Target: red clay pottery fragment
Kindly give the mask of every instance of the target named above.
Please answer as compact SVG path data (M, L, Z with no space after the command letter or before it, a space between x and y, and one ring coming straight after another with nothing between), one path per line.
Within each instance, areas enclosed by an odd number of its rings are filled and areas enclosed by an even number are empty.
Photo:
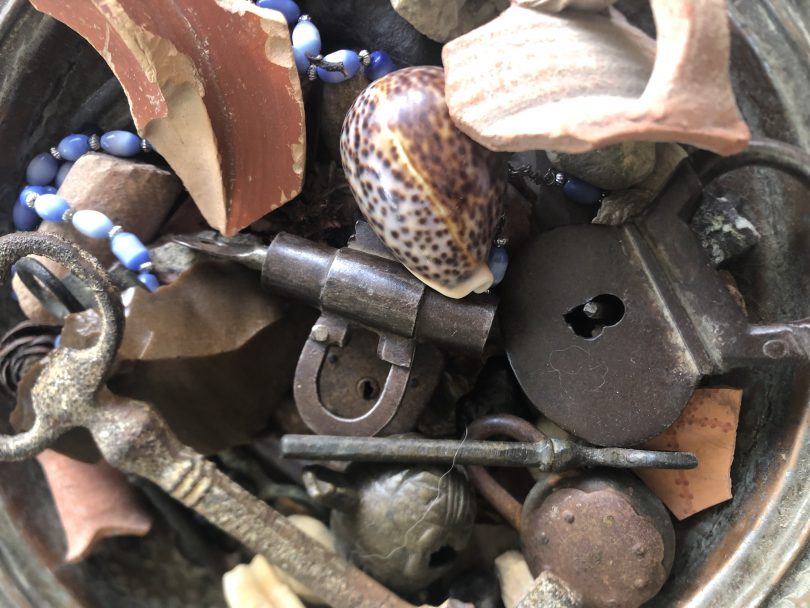
M729 78L730 40L725 0L651 0L657 33L657 43L627 21L613 8L608 15L581 11L546 12L522 6L517 2L491 22L445 45L443 52L446 80L446 99L452 119L470 138L495 151L550 149L565 152L584 152L620 141L672 141L690 144L722 154L734 154L746 147L750 134L738 111Z
M58 19L87 39L100 53L121 82L129 100L131 112L139 132L164 157L183 182L211 227L230 235L288 201L300 191L305 159L305 128L300 83L293 61L288 24L279 12L259 8L243 0L177 0L168 5L163 0L31 0L34 7Z
M679 520L732 498L730 472L734 453L742 394L741 390L729 388L698 388L678 420L663 433L646 442L642 447L646 449L671 451L678 450L693 452L698 458L698 467L690 470L635 470L636 474L645 482Z
M150 515L143 509L124 475L103 460L89 465L47 448L37 456L47 479L65 534L67 543L66 562L76 562L85 558L99 540L113 536L130 535L145 536L149 531L153 522Z

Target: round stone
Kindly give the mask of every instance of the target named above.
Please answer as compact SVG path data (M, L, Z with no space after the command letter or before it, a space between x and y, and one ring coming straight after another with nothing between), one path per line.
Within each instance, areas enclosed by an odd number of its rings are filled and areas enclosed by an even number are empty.
M557 169L582 180L598 188L609 191L626 189L646 179L653 171L656 159L655 144L651 142L623 142L581 154L573 154L550 151L545 152L551 164Z

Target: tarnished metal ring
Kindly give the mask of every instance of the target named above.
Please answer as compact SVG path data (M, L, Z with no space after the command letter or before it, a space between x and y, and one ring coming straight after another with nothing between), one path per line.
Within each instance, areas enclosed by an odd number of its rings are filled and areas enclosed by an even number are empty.
M525 420L516 416L504 414L498 414L479 418L469 425L467 435L470 440L486 439L495 435L504 435L517 440L538 443L548 441L546 435ZM476 488L509 523L519 530L521 522L522 505L505 489L498 483L484 467L469 464L466 468L471 481Z
M692 157L692 163L704 185L708 184L715 179L731 171L748 166L762 166L772 168L790 175L798 179L805 187L810 188L810 154L798 147L780 141L768 139L751 140L748 147L741 153L726 157L721 157L705 151L696 152Z
M43 306L52 316L61 321L69 314L79 312L85 309L65 283L61 280L49 269L33 257L28 256L19 260L15 265L16 274L29 291Z

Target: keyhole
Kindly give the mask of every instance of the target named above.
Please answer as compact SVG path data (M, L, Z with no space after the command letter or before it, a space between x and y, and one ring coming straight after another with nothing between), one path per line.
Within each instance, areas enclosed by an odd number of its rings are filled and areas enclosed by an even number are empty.
M625 314L625 307L623 301L615 295L609 294L601 294L580 305L573 308L564 315L565 320L574 333L586 339L594 339L600 336L604 328L618 324Z
M363 399L367 401L373 400L377 398L380 392L379 385L375 379L366 377L358 381L356 388L358 395Z

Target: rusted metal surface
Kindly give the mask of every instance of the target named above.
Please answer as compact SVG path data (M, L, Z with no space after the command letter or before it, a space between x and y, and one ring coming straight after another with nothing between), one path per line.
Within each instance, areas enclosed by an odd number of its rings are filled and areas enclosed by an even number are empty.
M534 575L547 570L564 580L571 588L582 595L584 605L595 608L636 608L656 594L668 576L674 545L674 533L670 522L662 531L655 521L634 509L635 495L632 490L617 483L605 482L600 489L583 490L577 487L562 487L553 491L525 514L521 539L523 551ZM668 551L669 567L664 567ZM665 540L671 540L668 548Z
M699 203L703 185L694 169L686 162L681 165L649 211L636 223L616 227L585 225L561 227L538 236L514 263L504 287L502 324L510 361L521 385L537 408L565 429L595 444L633 445L663 431L678 417L702 375L718 374L738 366L760 364L773 359L810 358L810 322L752 324L710 262L688 224ZM758 140L746 154L718 161L700 158L708 179L737 166L762 163L783 168L810 181L810 156L795 147Z
M294 383L294 394L299 413L309 428L320 434L371 436L411 430L438 379L439 346L477 356L483 351L495 316L497 301L490 296L474 296L459 300L447 298L429 289L392 257L364 222L357 222L355 238L348 247L337 249L286 233L278 234L266 250L254 245L188 236L178 237L176 242L217 256L235 260L261 270L262 284L268 289L321 309L322 315L315 323L300 356ZM381 366L379 378L370 378L358 372L328 379L329 359L351 346L352 328L362 328L378 334L376 357ZM429 343L420 347L431 361L421 361L421 371L414 373L417 342ZM365 399L364 407L357 407L356 393L359 385L362 392L375 395ZM331 388L332 404L326 403ZM340 385L336 393L336 379Z
M474 439L449 440L407 437L403 438L348 437L321 435L287 435L282 438L282 452L287 457L317 460L474 465L529 467L544 471L560 471L585 466L602 466L620 468L661 468L688 469L697 466L697 460L693 454L686 452L668 452L618 448L596 448L561 439L549 439L537 430L538 440L521 442L495 441L476 441L475 438L496 434L513 434L501 428L487 434L480 429L493 422L515 420L533 429L525 420L510 415L492 415L470 424L468 436Z
M106 461L123 471L139 475L154 482L168 493L309 587L336 607L406 607L410 605L350 564L334 555L304 534L273 509L231 480L200 454L181 444L161 419L145 403L114 397L103 385L123 332L123 316L119 298L109 278L97 261L75 245L57 237L35 234L15 234L0 238L0 272L4 277L17 259L30 254L42 255L59 262L87 284L94 294L99 317L100 333L95 343L83 349L61 348L53 351L36 364L26 379L31 385L21 387L22 398L35 413L33 427L18 434L0 436L0 460L19 460L32 457L68 430L77 427L88 428ZM103 393L105 401L115 402L113 407L95 407L97 396Z

